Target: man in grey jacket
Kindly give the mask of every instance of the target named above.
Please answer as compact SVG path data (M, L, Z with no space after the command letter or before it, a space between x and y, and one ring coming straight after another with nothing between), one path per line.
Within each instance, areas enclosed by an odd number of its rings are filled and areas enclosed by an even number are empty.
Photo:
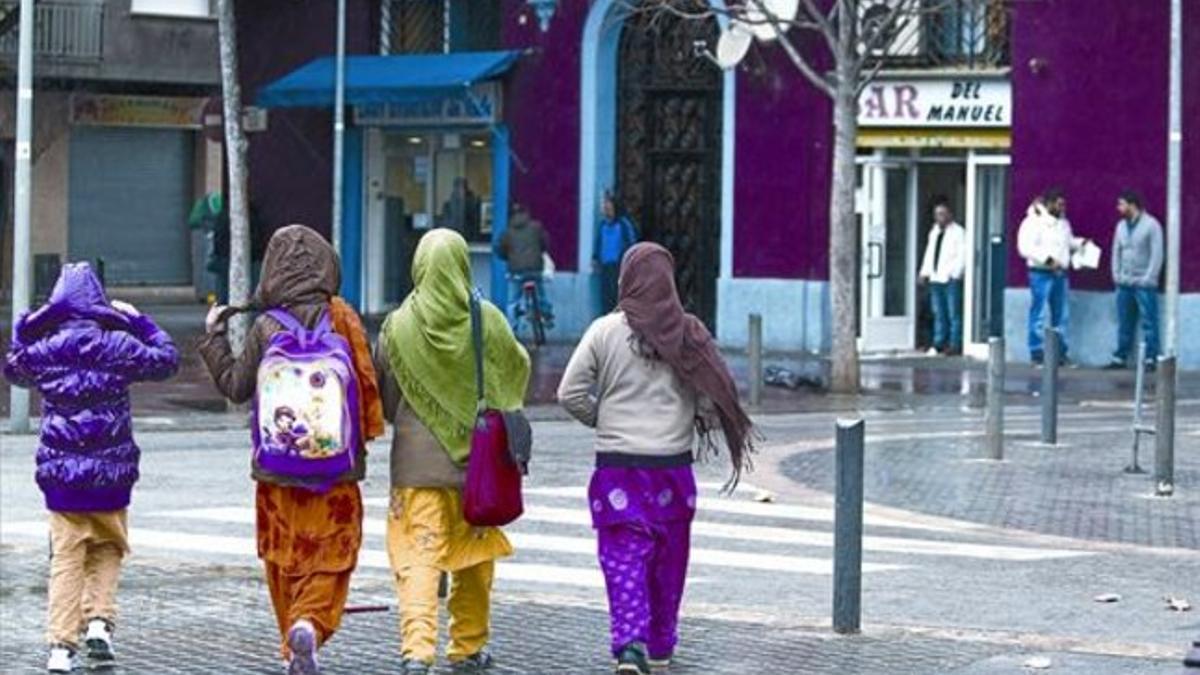
M1134 343L1136 321L1140 316L1146 348L1147 366L1152 369L1159 352L1158 285L1164 259L1163 230L1158 220L1144 210L1141 199L1134 191L1126 190L1118 197L1117 208L1122 219L1117 223L1113 241L1111 265L1116 294L1119 326L1117 348L1108 367L1114 369L1123 368L1132 354L1136 354Z

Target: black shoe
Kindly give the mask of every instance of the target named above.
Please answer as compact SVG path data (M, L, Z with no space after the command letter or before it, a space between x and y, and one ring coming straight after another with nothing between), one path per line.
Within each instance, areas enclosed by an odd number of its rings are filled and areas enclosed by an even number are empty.
M401 671L402 675L428 675L431 671L431 665L424 662L411 659L405 659L401 665Z
M1156 361L1149 359L1145 361L1145 367L1144 369L1146 373L1154 373L1156 370Z
M1043 366L1044 360L1044 355L1041 353L1036 353L1031 355L1031 362L1033 366L1039 368Z
M635 643L627 646L618 654L615 672L619 675L651 675L651 671L644 648L639 644Z
M460 661L452 663L451 668L451 672L456 673L477 673L494 667L494 660L490 653L486 648L477 653Z

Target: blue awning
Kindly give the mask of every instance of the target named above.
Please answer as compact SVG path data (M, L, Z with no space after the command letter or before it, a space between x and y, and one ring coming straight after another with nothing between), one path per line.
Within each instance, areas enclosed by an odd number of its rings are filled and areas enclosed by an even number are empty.
M345 102L352 106L376 103L404 103L447 97L459 94L474 84L504 74L520 55L520 51L494 51L384 56L347 56L345 75ZM260 89L257 104L264 107L332 107L334 98L335 62L334 57L324 57L313 61Z

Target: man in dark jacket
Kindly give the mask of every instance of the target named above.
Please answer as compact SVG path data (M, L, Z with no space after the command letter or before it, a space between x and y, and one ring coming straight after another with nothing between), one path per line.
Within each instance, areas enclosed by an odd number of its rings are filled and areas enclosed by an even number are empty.
M548 237L542 224L531 217L527 210L520 204L514 204L507 228L501 237L497 252L500 257L508 263L510 284L509 303L509 319L516 326L517 312L521 305L524 284L534 282L541 304L542 318L548 329L553 325L552 304L547 300L544 281L545 259L549 251Z

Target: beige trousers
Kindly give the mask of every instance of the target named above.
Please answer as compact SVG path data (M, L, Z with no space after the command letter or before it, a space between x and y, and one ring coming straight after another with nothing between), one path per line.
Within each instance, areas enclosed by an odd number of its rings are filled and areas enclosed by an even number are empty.
M65 644L76 648L86 621L99 617L113 623L116 618L116 594L122 559L128 551L126 509L109 512L51 512L49 518L51 545L50 574L48 588L48 622L47 639L50 644Z

